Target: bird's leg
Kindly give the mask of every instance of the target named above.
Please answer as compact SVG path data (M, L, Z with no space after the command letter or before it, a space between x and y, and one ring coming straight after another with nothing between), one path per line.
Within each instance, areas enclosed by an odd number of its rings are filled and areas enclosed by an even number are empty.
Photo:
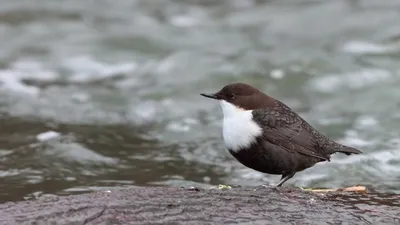
M276 186L277 187L283 186L281 185L284 183L295 175L295 173L290 173L288 174L283 174L280 181L279 182Z

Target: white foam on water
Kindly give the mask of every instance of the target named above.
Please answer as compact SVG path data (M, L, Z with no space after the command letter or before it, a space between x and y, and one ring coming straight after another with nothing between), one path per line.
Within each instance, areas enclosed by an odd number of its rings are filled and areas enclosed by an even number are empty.
M62 160L75 161L84 165L91 164L117 164L118 160L114 158L110 157L104 156L81 145L77 143L66 140L62 142L54 142L48 145L45 152L46 157L53 157L57 158L56 160Z
M71 99L72 99L77 102L81 103L85 103L89 101L90 100L90 96L86 93L80 92L81 93L77 92L71 95Z
M247 179L256 180L261 179L266 175L264 174L263 173L254 171L248 168L242 168L242 169L238 171L242 178Z
M15 151L14 150L10 150L0 149L0 157L3 157L11 154Z
M45 68L44 67L41 63L28 59L20 59L22 60L15 61L11 66L11 70L18 71L19 73L18 78L21 79L30 79L40 81L53 81L57 79L58 78L58 74L53 71L50 70Z
M390 164L390 161L395 160L400 160L400 152L396 149L384 149L370 153L366 153L358 155L354 155L342 158L339 160L333 160L328 163L333 164L353 166L357 166L357 165L363 169L372 169L376 170L381 171L379 175L380 176L384 175L382 174L400 173L400 168L396 165Z
M387 182L391 182L391 180L396 179L393 175L396 174L400 174L400 167L398 167L397 163L400 159L400 151L397 150L400 148L400 142L397 137L387 141L391 147L379 147L382 140L364 140L357 135L355 131L350 131L345 139L344 143L358 148L363 151L363 154L347 156L339 155L333 155L337 159L332 159L331 162L318 165L321 169L314 167L310 169L310 172L314 174L325 174L329 177L336 176L335 174L349 173L348 178L357 182L363 182L367 183L376 182L376 180L384 180ZM309 174L302 174L299 178L299 182L302 182ZM319 179L319 178L314 181L320 181L325 182L324 179ZM367 149L372 149L377 148L372 151Z
M57 71L46 68L47 65L30 59L20 59L12 63L8 68L0 70L0 89L11 91L17 93L28 94L33 96L37 96L41 93L41 89L37 86L27 85L23 80L29 80L41 82L53 82L59 80L61 80L73 83L84 83L96 81L132 72L136 69L137 64L133 62L126 63L124 62L111 64L98 61L88 56L76 56L63 61L59 62L61 68L69 72L69 76L64 76ZM50 67L53 65L48 65Z
M173 122L169 123L166 127L167 130L175 132L186 132L190 130L190 126L186 124L178 122Z
M339 140L340 143L351 146L356 147L364 147L373 145L377 143L379 141L377 140L366 140L361 137L360 136L358 132L354 130L348 130L346 131L345 132L345 137Z
M336 125L345 123L345 119L341 117L325 117L317 119L318 123L325 126L332 125Z
M377 54L394 53L399 51L400 49L400 45L382 45L370 42L365 41L361 41L353 40L355 41L350 41L344 44L341 48L344 52L352 54Z
M186 132L191 130L193 125L197 125L199 123L196 119L190 118L184 118L177 121L173 121L169 123L168 124L166 127L167 130L175 132Z
M368 128L375 127L379 126L379 121L372 116L365 115L361 115L363 116L358 117L355 122L355 127L358 129L364 129Z
M77 123L84 123L96 121L101 121L105 123L118 123L125 120L123 107L110 107L106 104L114 104L107 98L125 99L120 92L112 93L106 87L98 87L102 90L87 89L75 85L101 81L110 81L113 85L117 82L123 82L128 78L136 82L129 73L134 72L136 68L136 62L127 62L107 63L88 56L82 56L78 55L69 58L55 59L50 62L43 62L32 59L21 58L10 64L4 69L0 69L0 92L4 96L1 100L4 105L2 109L15 116L38 116L44 118ZM154 115L148 107L144 107L144 111L138 113L136 121L153 121ZM112 79L115 77L119 79Z
M192 16L186 15L176 15L178 16L173 16L170 21L174 26L181 27L191 27L196 25L199 24L199 20L196 18Z
M270 72L270 76L275 79L280 79L284 78L285 74L283 70L279 69L275 69Z
M22 83L20 78L20 74L18 71L8 70L1 70L0 73L0 89L5 89L5 90L14 92L36 96L39 94L40 90L39 88L31 86L26 85Z
M23 174L29 174L37 172L37 170L32 170L31 168L27 168L25 169L12 169L4 170L0 170L0 177L10 177L17 176ZM39 173L41 173L40 171Z
M39 63L32 60L26 59L21 59L11 64L10 67L2 70L0 70L0 88L15 92L24 94L28 94L36 96L40 93L40 89L38 87L26 85L23 81L25 79L29 79L41 81L49 81L57 79L57 74L52 71L46 69Z
M48 132L44 132L37 135L36 138L40 141L46 141L56 138L60 136L60 133L53 131L46 131Z
M79 56L71 58L67 60L62 63L62 67L68 71L72 73L72 75L68 77L69 81L77 83L85 83L112 77L132 72L137 68L137 64L133 62L129 63L122 63L110 64L102 62L95 60L88 56Z
M158 106L157 102L153 101L144 101L146 102L141 102L136 104L132 104L131 107L131 111L133 115L134 119L135 117L138 122L145 122L152 121L155 116L157 115L158 111L159 111L157 106Z
M318 77L311 80L309 84L312 89L322 92L329 93L344 88L353 89L357 89L375 85L378 83L382 83L391 81L394 76L390 71L376 68L377 69L364 69L359 71L342 74L335 74Z

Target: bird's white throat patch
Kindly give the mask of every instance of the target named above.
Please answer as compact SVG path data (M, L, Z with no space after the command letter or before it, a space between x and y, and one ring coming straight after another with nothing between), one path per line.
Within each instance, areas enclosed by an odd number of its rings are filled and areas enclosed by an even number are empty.
M234 105L224 100L219 100L220 104L222 108L223 114L223 135L225 146L229 149L235 152L239 151L244 148L249 147L255 141L256 137L262 135L262 128L257 125L253 120L252 110L245 110Z

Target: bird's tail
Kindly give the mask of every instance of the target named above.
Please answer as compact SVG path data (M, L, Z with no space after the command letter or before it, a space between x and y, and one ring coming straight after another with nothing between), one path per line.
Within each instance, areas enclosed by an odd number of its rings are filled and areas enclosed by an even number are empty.
M335 152L338 152L343 153L347 155L356 154L361 154L363 153L359 150L345 145L338 144L338 146L339 147L335 148Z

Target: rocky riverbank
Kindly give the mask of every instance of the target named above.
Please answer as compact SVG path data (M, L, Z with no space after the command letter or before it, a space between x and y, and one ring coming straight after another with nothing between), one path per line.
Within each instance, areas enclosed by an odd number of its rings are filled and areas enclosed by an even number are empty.
M133 187L135 188L95 192L81 195L63 196L43 196L36 200L7 203L0 205L0 224L117 224L275 224L344 224L396 224L400 224L400 195L391 194L338 192L326 193L313 193L295 188L272 188L265 187L221 189L209 189L162 187Z

